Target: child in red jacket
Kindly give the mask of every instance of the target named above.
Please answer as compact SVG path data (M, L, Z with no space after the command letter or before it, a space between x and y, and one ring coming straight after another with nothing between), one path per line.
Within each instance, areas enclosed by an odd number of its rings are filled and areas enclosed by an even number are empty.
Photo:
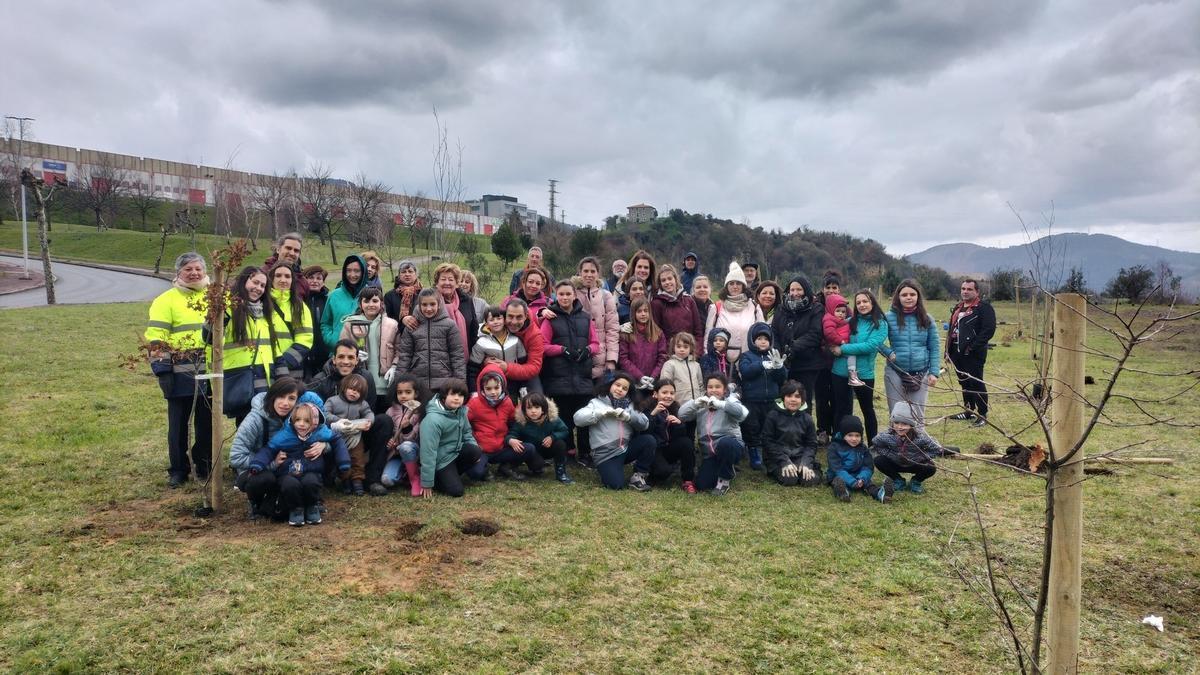
M505 477L523 481L524 476L513 471L517 464L524 462L528 464L531 472L544 468L544 462L538 453L518 453L505 443L510 424L515 420L515 405L507 393L507 382L503 370L493 363L484 366L476 381L477 388L467 405L467 416L478 444L483 451L483 458L467 474L475 480L487 480L487 464L498 464L497 473Z
M824 297L826 311L822 322L825 345L830 346L840 346L850 342L851 328L849 321L850 311L849 305L842 295L831 293ZM857 374L856 359L854 355L847 356L848 384L856 387L864 384Z

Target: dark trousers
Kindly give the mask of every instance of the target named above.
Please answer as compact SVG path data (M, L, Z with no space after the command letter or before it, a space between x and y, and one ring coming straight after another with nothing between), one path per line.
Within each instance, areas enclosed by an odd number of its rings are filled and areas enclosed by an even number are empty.
M988 395L986 384L983 379L983 372L986 360L986 352L958 355L951 352L950 360L956 371L958 381L962 390L962 397L965 408L974 412L982 417L986 417L988 413Z
M742 441L733 436L725 436L718 440L715 447L715 454L704 457L699 468L694 482L697 489L702 490L709 490L715 487L719 479L732 480L734 476L734 466L744 449Z
M506 444L497 453L483 453L481 459L468 471L468 475L475 480L481 479L486 472L489 464L518 466L523 463L527 466L530 474L538 475L544 470L545 460L535 447L529 443L523 443L524 452L518 453Z
M543 459L552 460L556 465L565 460L566 450L566 445L564 441L555 439L549 448L545 447L539 444L535 446L533 444L525 443L526 449L534 448ZM586 438L588 433L580 434Z
M904 459L894 459L888 456L878 455L874 461L875 467L881 472L894 480L902 479L901 473L913 473L912 480L923 481L936 474L936 468L932 463L928 464L919 463Z
M667 480L673 472L673 464L677 461L680 465L680 476L682 481L693 481L695 476L695 462L696 456L694 434L680 435L673 438L666 444L656 443L656 453L650 475L652 481L659 482Z
M815 384L816 391L815 404L811 404L814 414L817 430L831 435L837 426L834 417L831 371L827 368L819 371Z
M771 477L783 486L796 486L811 487L819 485L824 481L819 464L815 463L809 467L813 472L813 477L809 480L805 480L798 474L795 476L783 476L780 466L770 470Z
M854 414L853 402L857 400L864 425L866 436L864 442L869 443L878 433L878 424L873 402L874 384L875 380L863 380L863 386L857 387L850 387L848 378L835 374L831 374L831 381L834 400L834 410L833 417L837 426L845 416Z
M181 477L188 476L194 463L198 478L205 476L209 473L211 461L211 410L208 398L203 394L195 397L195 416L192 415L193 397L167 398L169 473ZM190 448L191 463L188 456L189 449L188 444L189 420L193 433L193 441Z
M482 451L477 445L469 444L464 444L460 450L459 454L455 461L436 471L434 489L450 497L462 497L464 493L464 488L461 478L461 474L466 472L481 461Z
M300 508L316 506L320 500L322 484L322 476L315 472L308 472L298 477L290 474L286 474L278 479L279 499L284 509L288 511Z
M747 417L741 422L740 427L744 443L748 448L761 448L761 431L767 415L774 403L773 402L743 401L743 405L748 409Z
M817 383L818 378L821 371L817 370L789 370L788 374L788 378L798 382L803 386L804 392L804 401L809 405L810 413L815 415L815 406Z
M589 402L591 395L564 395L555 395L553 399L559 409L559 416L567 426L568 432L565 448L577 450L577 454L590 455L590 443L587 430L581 430L578 434L578 440L574 440L576 428L573 418L575 413Z
M637 434L632 439L628 447L624 453L610 458L596 465L602 484L608 488L618 490L625 488L624 469L624 464L635 463L634 471L648 475L652 470L657 443L656 439L650 434Z
M387 447L387 443L394 433L394 422L388 415L376 413L371 429L362 434L362 444L367 457L365 472L365 480L368 485L381 482L382 473L387 462L390 451ZM327 458L327 464L334 463Z
M277 506L279 491L279 482L276 476L270 471L265 471L248 476L244 488L251 507L258 513L267 517L275 517L279 514Z

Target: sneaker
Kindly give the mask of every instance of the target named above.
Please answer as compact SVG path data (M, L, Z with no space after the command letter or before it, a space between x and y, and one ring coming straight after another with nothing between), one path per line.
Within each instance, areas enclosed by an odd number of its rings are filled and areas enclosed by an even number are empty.
M723 496L730 490L731 484L730 480L724 479L718 479L715 487L711 490L711 494L718 496Z
M628 484L631 489L641 492L651 491L651 487L647 482L645 475L639 472L634 472L629 479Z
M248 520L252 521L257 521L261 520L262 516L259 512L258 507L252 503L248 503Z
M970 425L971 427L978 428L987 426L987 422L985 418L979 417Z
M575 462L581 467L589 469L594 469L594 463L591 454L577 454L575 457Z
M574 482L567 473L565 463L556 465L555 470L555 478L561 483L565 485L573 484Z
M317 501L317 507L319 510L319 512L323 514L327 512L327 508L324 504L322 500Z
M299 527L305 525L305 516L304 509L300 508L295 508L290 511L289 518L289 525Z
M895 490L893 482L890 478L884 480L882 487L879 488L875 497L882 503L891 503Z
M748 451L750 468L753 470L759 471L763 470L764 466L762 459L761 448L754 447L756 448L749 448Z
M177 474L170 474L168 480L167 486L171 489L180 488L187 479L185 475L182 476Z
M353 480L352 483L352 491L354 495L359 497L364 496L365 492L363 482L360 480Z
M305 523L312 524L320 524L322 521L322 517L320 509L316 504L307 508L304 515Z
M372 483L368 489L370 496L385 496L388 494L388 490L385 486L380 483Z
M950 416L949 419L957 421L965 421L975 419L976 416L971 412L966 411Z
M905 479L901 478L897 479L887 479L892 481L893 485L893 493L898 492L904 491L908 488L908 484Z
M925 492L921 481L911 480L908 487L909 491L915 494L924 494Z
M496 473L500 477L517 481L525 481L525 476L511 466L506 464L502 464L497 467Z
M695 486L693 481L683 481L681 487L684 492L688 494L697 494L697 489Z
M836 498L844 502L849 502L851 499L850 493L847 484L840 478L834 478L831 483L831 487Z
M856 373L851 373L848 379L848 385L854 387L858 387L865 386L865 383L858 377Z

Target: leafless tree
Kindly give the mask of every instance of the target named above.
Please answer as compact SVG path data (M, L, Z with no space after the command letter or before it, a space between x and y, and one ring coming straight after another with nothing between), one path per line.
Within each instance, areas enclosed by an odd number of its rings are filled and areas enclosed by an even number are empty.
M436 109L433 110L436 132L433 167L434 173L434 198L437 204L438 221L436 225L438 229L434 230L434 244L438 250L445 250L443 233L449 226L452 213L458 213L465 189L462 174L462 162L463 148L460 142L452 149L448 141L448 127L443 125Z
M323 243L326 239L330 247L332 263L338 263L334 238L341 232L344 225L345 209L345 194L332 177L332 168L315 161L308 169L303 177L298 177L296 193L308 231L315 233Z
M391 191L390 187L380 181L371 180L360 172L346 191L346 218L351 227L350 238L357 243L368 246L384 243L380 236L380 225L386 226L388 220L385 203Z
M285 216L286 206L291 199L296 176L294 169L282 175L273 172L270 176L256 173L253 184L248 192L253 208L265 214L270 224L270 233L273 240L285 231L281 226L281 218Z
M411 193L405 190L400 198L400 213L401 225L409 234L411 251L415 254L418 235L423 236L425 241L425 247L429 249L429 241L435 216L433 212L433 205L424 192L419 190Z
M49 240L47 234L47 205L51 200L57 188L62 186L58 183L47 186L42 178L36 178L28 168L21 170L20 180L33 195L38 225L38 233L43 270L44 284L48 306L56 304L55 285L49 253Z
M161 200L154 196L152 188L148 183L142 183L140 177L136 177L129 189L127 201L132 208L138 213L142 230L147 229L147 215L161 204Z
M100 160L95 164L81 166L77 168L76 182L74 194L81 207L93 215L97 231L105 229L116 219L121 199L128 193L129 173L116 167L107 156L101 156Z

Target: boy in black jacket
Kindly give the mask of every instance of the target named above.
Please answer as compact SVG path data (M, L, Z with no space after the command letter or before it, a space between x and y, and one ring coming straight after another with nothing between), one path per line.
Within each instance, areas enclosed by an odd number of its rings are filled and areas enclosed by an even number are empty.
M821 467L815 462L816 444L816 430L804 399L802 385L794 381L788 381L780 388L781 398L767 414L761 433L764 450L766 467L769 475L782 485L811 487L821 484Z

